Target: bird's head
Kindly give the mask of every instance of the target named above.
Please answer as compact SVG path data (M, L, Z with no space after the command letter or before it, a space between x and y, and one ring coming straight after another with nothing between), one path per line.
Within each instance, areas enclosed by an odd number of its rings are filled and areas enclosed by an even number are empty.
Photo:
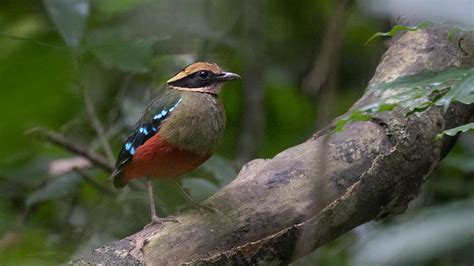
M215 94L219 94L223 82L238 79L241 77L234 73L222 71L222 70L216 63L201 62L197 62L187 66L166 82L171 88L179 90L191 91Z

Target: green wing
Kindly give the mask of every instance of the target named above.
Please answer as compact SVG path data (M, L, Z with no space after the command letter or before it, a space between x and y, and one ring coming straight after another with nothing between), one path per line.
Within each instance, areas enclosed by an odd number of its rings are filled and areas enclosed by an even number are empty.
M144 112L136 124L134 129L127 139L124 143L120 152L113 172L111 176L114 180L114 185L117 187L123 187L126 183L120 177L120 173L125 166L132 161L136 150L139 146L143 145L146 141L159 132L161 123L177 108L181 102L181 97L179 92L166 88L165 87L165 92L161 95L152 100L150 104L146 108Z

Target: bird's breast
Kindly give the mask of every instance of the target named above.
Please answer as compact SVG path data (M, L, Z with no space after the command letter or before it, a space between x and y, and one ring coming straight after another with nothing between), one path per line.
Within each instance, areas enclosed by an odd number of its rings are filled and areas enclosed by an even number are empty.
M225 115L223 106L217 97L206 93L192 92L182 92L182 101L180 105L163 124L160 129L160 133L170 144L185 150L198 154L208 154L213 152L219 143L223 135L225 127Z

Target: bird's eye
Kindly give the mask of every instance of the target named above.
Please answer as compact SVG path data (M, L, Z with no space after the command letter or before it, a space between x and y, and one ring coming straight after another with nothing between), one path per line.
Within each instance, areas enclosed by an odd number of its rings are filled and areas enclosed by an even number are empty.
M205 71L201 71L197 73L197 75L200 79L205 80L210 78L211 74L209 72Z

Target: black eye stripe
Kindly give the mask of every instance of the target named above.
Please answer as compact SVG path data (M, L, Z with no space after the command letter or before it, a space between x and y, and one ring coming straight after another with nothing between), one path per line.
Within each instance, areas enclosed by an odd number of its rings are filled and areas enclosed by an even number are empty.
M213 83L214 82L216 82L215 77L219 75L217 75L210 71L205 70L203 71L198 71L183 78L179 80L169 83L170 85L179 87L190 88L198 88L207 86Z

